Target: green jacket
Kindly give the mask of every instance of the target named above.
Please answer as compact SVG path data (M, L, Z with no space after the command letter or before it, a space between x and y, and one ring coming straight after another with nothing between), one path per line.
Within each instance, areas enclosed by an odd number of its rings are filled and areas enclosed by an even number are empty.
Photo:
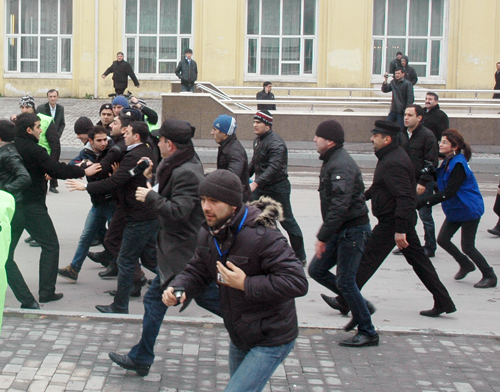
M39 118L41 122L41 126L42 132L40 135L39 143L38 144L46 149L49 155L51 154L51 149L49 145L48 141L46 137L46 132L51 122L53 122L53 117L38 113L37 115Z

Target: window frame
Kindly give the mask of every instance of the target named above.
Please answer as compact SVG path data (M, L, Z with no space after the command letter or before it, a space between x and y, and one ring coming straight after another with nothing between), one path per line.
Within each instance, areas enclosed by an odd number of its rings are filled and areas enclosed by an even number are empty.
M160 0L158 0L157 34L139 33L140 27L140 4L142 0L137 0L137 33L126 33L126 20L127 0L125 0L123 10L123 45L125 58L131 65L137 77L143 80L162 80L169 81L178 80L177 76L173 73L159 73L160 63L174 62L171 60L161 60L159 55L160 47L159 43L162 37L175 37L177 40L177 58L175 61L176 66L183 57L181 43L183 39L189 39L191 50L194 46L195 10L195 0L191 0L191 34L180 33L181 0L177 0L178 2L177 18L178 24L176 34L165 34L159 33L160 29ZM156 38L156 52L157 56L156 63L156 73L139 73L139 59L139 41L141 37L151 37ZM133 62L129 61L128 43L129 38L135 39L135 50ZM194 53L193 60L196 60Z
M8 3L4 1L4 21L5 25L4 44L4 78L19 79L32 79L36 78L51 79L73 79L73 68L74 64L73 59L74 13L73 0L72 0L71 28L72 34L61 34L61 0L57 0L57 10L58 14L57 21L57 27L58 33L55 34L41 33L42 24L41 21L41 14L42 0L38 0L38 32L35 34L26 34L21 32L21 18L19 17L18 33L6 33L9 26L9 16L7 12ZM52 37L57 39L57 68L55 72L40 72L41 60L41 37ZM37 72L21 72L21 63L23 59L21 56L22 45L20 40L24 37L35 37L37 40L38 58L32 62L37 62ZM69 73L61 71L62 61L62 41L69 38L70 42L71 53L69 61L70 69ZM17 51L16 55L17 67L17 71L10 71L8 64L9 58L8 41L11 39L17 39ZM21 15L22 4L23 0L19 0L19 4L18 15Z
M430 69L432 61L432 41L440 41L440 54L439 75L431 76L424 76L417 74L418 78L417 85L434 84L446 84L447 72L447 61L449 30L449 0L443 0L442 36L431 36L431 30L432 0L429 0L429 19L427 29L427 34L423 36L409 35L410 17L410 8L411 0L406 0L407 4L406 13L406 35L391 35L387 34L388 28L388 5L389 0L385 0L385 12L384 29L385 35L377 35L373 34L373 18L376 16L374 10L372 10L371 56L370 71L371 79L371 83L381 83L384 81L383 74L388 67L387 59L386 53L388 48L387 43L387 39L405 39L405 52L408 52L409 40L414 39L416 40L421 39L427 41L427 62L413 62L410 57L410 66L417 65L426 65L426 70ZM383 40L382 62L381 65L382 74L373 74L374 60L374 48L376 40Z
M315 19L314 34L310 35L303 34L304 12L304 0L301 0L301 34L289 35L282 34L283 19L282 15L283 5L283 0L280 0L280 21L279 34L275 35L261 34L262 26L262 15L263 9L262 4L262 0L259 0L259 34L248 35L248 0L245 0L245 20L244 29L245 45L243 65L243 81L256 81L263 82L271 79L276 82L292 82L313 83L317 82L318 41L318 23L319 1L315 0L315 11L314 15ZM305 40L309 39L313 40L312 74L286 75L264 75L260 74L261 61L260 60L262 38L276 38L280 40L279 53L279 68L281 73L281 65L298 63L302 72L304 64L304 50ZM294 39L299 38L301 43L300 50L300 60L294 61L282 60L282 41L287 38ZM258 72L254 74L248 72L248 65L249 43L250 39L257 39L257 44L256 51L257 55L256 62Z

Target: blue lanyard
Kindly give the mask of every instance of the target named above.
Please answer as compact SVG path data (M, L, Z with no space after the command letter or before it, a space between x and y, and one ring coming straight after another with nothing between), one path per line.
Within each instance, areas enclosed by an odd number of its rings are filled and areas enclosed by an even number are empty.
M233 239L233 245L235 240L237 235L242 228L246 219L248 212L248 208L247 206L243 217L241 221L237 231ZM215 237L213 237L214 242L217 250L220 256L222 263L222 257L228 253L230 249L229 247L224 253L222 253Z

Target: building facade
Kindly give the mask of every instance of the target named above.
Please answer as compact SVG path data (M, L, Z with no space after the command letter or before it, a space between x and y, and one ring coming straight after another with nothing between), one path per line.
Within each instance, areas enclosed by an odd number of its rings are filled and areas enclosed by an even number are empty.
M161 93L170 91L176 65L187 47L192 47L199 71L198 79L222 86L259 86L268 79L276 86L333 87L371 87L382 82L382 76L399 50L408 56L419 77L418 86L433 88L464 89L491 89L494 83L495 62L500 61L500 40L495 28L500 25L500 0L152 0L0 0L0 29L4 32L0 70L0 93L4 96L18 96L29 93L35 96L44 96L48 88L58 88L62 97L104 97L113 91L111 77L103 80L101 75L121 51L132 65L141 84L140 90L129 84L130 90L143 97L158 97Z

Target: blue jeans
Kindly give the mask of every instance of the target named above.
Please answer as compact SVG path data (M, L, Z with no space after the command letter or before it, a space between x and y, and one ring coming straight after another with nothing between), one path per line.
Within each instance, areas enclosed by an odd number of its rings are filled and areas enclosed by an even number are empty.
M436 236L435 231L435 224L432 215L432 206L425 206L418 210L419 215L424 227L424 248L432 252L435 252L437 248ZM424 194L418 197L423 197L427 198L428 196L433 194L434 185L434 181L430 181L426 186Z
M145 311L143 319L143 327L141 339L130 351L127 356L137 364L151 365L154 361L154 346L161 327L161 325L168 307L162 301L163 288L162 290L159 276L157 274L151 285L144 297L144 305ZM219 296L219 290L217 285L214 280L201 295L195 299L198 305L215 314L221 316Z
M91 243L102 228L106 222L110 223L117 206L113 203L110 205L104 205L92 206L87 216L83 231L80 237L78 246L71 264L73 268L76 272L79 272L90 248Z
M270 347L258 346L254 347L249 350L242 350L238 348L231 341L229 351L229 357L230 379L224 391L227 392L255 392L262 391L276 369L279 365L286 358L293 348L295 341L283 345Z
M389 115L387 116L386 121L391 121L389 122L397 123L402 129L404 126L404 113L398 113L394 111L390 111Z
M371 232L370 223L367 224L345 229L339 233L332 236L330 240L326 245L326 250L320 260L315 256L311 262L309 269L309 274L313 279L338 295L342 295L349 306L353 317L358 324L358 332L364 335L371 336L376 334L366 303L356 284L356 274ZM337 267L337 277L330 270L336 265Z
M117 261L118 269L118 285L117 290L112 307L117 311L128 313L129 295L133 285L133 279L135 266L143 252L147 250L151 253L147 255L149 260L156 260L156 250L153 243L156 243L158 220L154 220L135 222L127 222L124 229L120 250Z

